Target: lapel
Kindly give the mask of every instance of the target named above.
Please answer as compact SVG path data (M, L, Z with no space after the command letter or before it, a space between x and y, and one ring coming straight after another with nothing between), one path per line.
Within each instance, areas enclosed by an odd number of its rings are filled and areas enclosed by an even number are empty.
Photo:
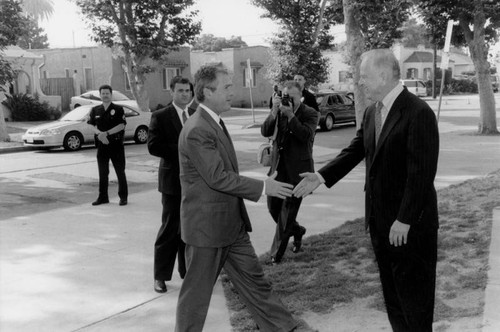
M180 120L176 109L172 103L168 109L167 109L170 119L171 117L171 122L175 129L178 135L180 133L183 127L182 124L181 120Z
M201 112L200 116L201 115L209 125L216 133L219 140L224 147L228 155L234 170L238 173L238 168L236 154L231 140L224 132L220 125L202 108L199 106L196 112Z
M188 107L188 113L190 116L194 114L194 113L197 109L199 104L198 104L195 99L192 104Z
M395 125L399 120L401 116L402 109L404 105L405 95L404 97L405 91L403 91L396 99L393 104L390 110L382 128L381 131L378 143L376 147L375 152L373 159L374 161L379 151ZM372 125L374 126L374 121L372 121Z

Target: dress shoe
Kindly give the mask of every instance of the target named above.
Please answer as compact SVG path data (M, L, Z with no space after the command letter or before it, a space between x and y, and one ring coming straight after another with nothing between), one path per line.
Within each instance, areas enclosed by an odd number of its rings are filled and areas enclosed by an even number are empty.
M302 226L298 226L300 227L299 233L294 236L294 239L292 251L293 253L297 253L301 250L302 240L303 235L306 233L306 228Z
M120 199L119 204L121 206L127 205L128 203L129 202L125 199Z
M270 260L269 264L275 266L273 265L277 265L281 263L281 259L279 259L275 258L277 257L271 256L271 260Z
M159 293L163 293L167 292L167 287L164 281L162 280L155 280L154 285L154 290Z
M98 198L96 201L92 202L92 205L95 206L102 204L106 204L109 203L109 199Z

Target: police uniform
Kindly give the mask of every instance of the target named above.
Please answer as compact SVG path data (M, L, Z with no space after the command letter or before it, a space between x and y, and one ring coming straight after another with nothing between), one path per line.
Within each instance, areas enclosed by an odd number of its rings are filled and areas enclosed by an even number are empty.
M97 149L97 158L99 174L99 196L98 200L108 201L108 187L109 161L111 158L118 180L118 194L121 201L127 201L128 191L127 182L125 172L125 157L123 141L124 141L124 129L120 132L106 136L110 144L104 144L95 136L95 142ZM105 110L103 105L94 106L89 115L88 124L95 126L102 132L106 132L120 124L126 125L126 121L123 107L110 103L109 107Z

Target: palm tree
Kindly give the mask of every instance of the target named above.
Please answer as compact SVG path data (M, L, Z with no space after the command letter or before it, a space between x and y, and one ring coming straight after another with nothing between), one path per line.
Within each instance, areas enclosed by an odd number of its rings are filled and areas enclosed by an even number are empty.
M53 4L53 0L22 0L22 5L23 11L38 21L39 19L43 20L44 19L48 19L54 12Z

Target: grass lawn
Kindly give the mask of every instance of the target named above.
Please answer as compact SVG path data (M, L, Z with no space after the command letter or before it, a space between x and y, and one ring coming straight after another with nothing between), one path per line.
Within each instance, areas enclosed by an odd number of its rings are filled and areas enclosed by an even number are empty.
M264 265L269 259L269 254L265 254L260 257L266 274L278 295L297 318L304 320L304 331L315 331L309 326L318 326L310 317L318 318L332 316L340 307L363 303L364 308L355 308L354 311L363 310L368 314L377 311L381 313L385 311L377 267L369 238L364 229L364 220L361 218L347 222L339 227L323 234L308 237L303 240L303 251L297 254L287 253L282 264L276 266ZM438 197L440 221L435 316L435 331L461 330L481 323L484 304L484 291L487 281L488 259L491 234L492 209L500 204L500 169L485 177L473 179L439 190ZM222 275L223 284L231 316L231 322L234 331L256 331L257 327L226 276ZM341 331L340 326L331 326L330 330ZM385 314L377 316L387 321ZM343 324L338 319L335 324Z

